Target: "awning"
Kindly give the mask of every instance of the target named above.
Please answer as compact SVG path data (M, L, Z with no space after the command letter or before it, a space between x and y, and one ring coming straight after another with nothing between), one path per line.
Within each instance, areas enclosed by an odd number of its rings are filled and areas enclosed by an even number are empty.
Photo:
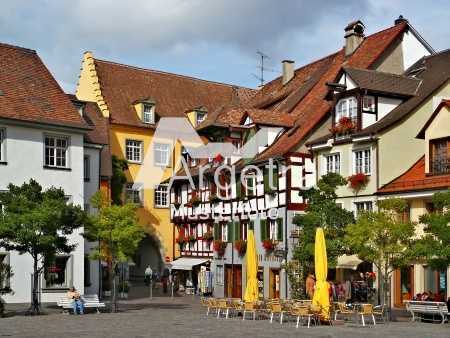
M205 263L209 261L209 259L201 258L188 258L182 257L184 258L179 258L175 260L168 264L169 265L171 266L172 270L192 270L192 267L198 265Z
M362 263L362 259L361 261L357 256L358 255L343 255L338 257L336 268L345 269L349 269L356 270L359 264Z

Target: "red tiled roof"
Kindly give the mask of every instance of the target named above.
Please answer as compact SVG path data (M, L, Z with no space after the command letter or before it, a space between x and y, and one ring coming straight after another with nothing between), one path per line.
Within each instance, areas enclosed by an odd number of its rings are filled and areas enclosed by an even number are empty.
M32 50L0 43L0 118L4 118L36 123L41 123L67 126L86 129L88 127L70 101L37 54L34 50Z
M245 113L249 116L254 123L260 125L265 125L285 127L293 127L294 118L292 115L285 113L275 113L267 110L259 109L251 108L253 109L245 109Z
M366 37L359 48L349 57L345 58L343 49L331 56L332 58L327 69L314 86L300 102L291 112L297 119L293 129L284 134L272 145L263 152L257 156L256 161L262 161L278 155L282 155L290 151L305 138L318 123L326 117L330 109L330 104L325 98L328 91L326 83L334 81L342 67L346 66L365 69L370 67L383 53L400 34L409 26L403 22L392 27Z
M156 113L163 117L182 117L187 109L193 109L197 107L204 107L210 113L223 106L233 101L248 100L254 91L250 89L174 74L129 66L112 62L95 59L95 66L99 79L103 96L111 114L111 122L119 124L145 127L149 126L140 121L133 106L133 102L150 98L156 102Z
M427 176L425 173L425 158L423 155L413 166L400 176L389 183L380 188L377 193L380 194L390 194L400 192L406 192L428 190L450 188L450 174L435 176Z

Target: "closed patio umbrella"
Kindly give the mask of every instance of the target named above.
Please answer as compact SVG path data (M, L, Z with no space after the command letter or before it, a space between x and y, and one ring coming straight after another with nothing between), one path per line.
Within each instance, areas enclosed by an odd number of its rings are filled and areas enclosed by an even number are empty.
M329 283L325 280L327 280L327 272L328 268L327 261L326 245L323 228L317 228L316 232L315 243L315 271L316 281L314 294L312 303L320 309L322 319L329 320Z
M247 281L245 293L244 298L245 301L252 302L256 301L258 298L258 282L257 278L258 262L256 247L255 239L253 230L249 230L248 233L247 245L246 258L246 263Z

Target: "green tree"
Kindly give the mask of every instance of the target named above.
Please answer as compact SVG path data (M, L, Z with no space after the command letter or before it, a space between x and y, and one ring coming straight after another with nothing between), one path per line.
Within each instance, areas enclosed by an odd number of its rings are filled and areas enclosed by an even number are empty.
M145 233L142 227L138 223L136 212L137 208L136 204L128 203L121 205L110 205L109 201L100 191L92 197L92 204L98 209L98 213L91 217L91 222L85 227L85 236L88 240L100 243L98 247L93 250L92 258L102 260L108 262L111 290L111 310L116 312L117 308L116 279L115 276L119 263L126 262L132 259L136 251L141 240L145 237Z
M112 166L111 189L111 199L113 204L117 205L121 205L123 201L122 200L122 196L123 188L127 180L124 171L128 169L128 164L126 160L120 159L113 155L112 158Z
M347 181L340 175L334 173L330 173L321 177L316 187L312 188L301 193L308 203L305 214L295 216L292 222L299 227L298 232L298 244L294 250L293 258L299 262L295 271L296 279L301 282L295 283L300 290L291 290L298 294L305 295L305 281L307 273L312 272L314 265L314 255L315 233L317 227L323 227L326 235L327 254L330 266L336 265L337 257L348 252L343 244L344 230L346 225L354 221L353 213L344 209L336 203L337 196L336 191L338 187L346 185Z
M407 265L411 260L413 256L415 225L408 220L404 219L403 214L407 207L406 201L399 199L387 199L378 202L378 211L365 212L361 212L355 223L348 225L345 230L345 242L352 251L357 254L360 259L374 264L378 271L379 291L382 296L382 304L390 308L390 300L388 298L391 274L396 269Z
M43 191L42 187L32 178L29 183L25 183L20 186L9 184L7 191L0 193L0 202L4 207L4 212L0 220L0 246L8 250L15 250L22 254L29 254L33 261L33 288L30 312L36 314L40 312L40 306L38 298L38 285L39 277L45 266L52 264L56 255L60 253L70 253L77 245L69 243L68 236L84 225L87 218L85 212L79 207L67 202L64 191L53 187Z
M424 235L417 241L416 250L417 259L426 261L429 266L437 270L446 269L449 264L450 266L450 233L449 229L450 219L450 191L434 194L433 199L434 211L420 217L420 223L423 224Z

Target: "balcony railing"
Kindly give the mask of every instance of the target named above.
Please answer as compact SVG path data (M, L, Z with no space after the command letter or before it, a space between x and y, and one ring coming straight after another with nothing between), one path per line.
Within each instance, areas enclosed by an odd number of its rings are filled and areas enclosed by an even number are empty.
M446 157L448 158L440 158L432 160L431 164L432 168L432 173L433 175L437 175L450 174L450 157Z

